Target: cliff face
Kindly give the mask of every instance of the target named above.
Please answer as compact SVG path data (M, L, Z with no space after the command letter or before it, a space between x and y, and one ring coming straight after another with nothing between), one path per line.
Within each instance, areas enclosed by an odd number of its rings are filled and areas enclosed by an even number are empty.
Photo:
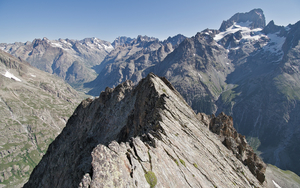
M232 151L228 150L195 113L174 88L165 78L160 78L150 73L145 79L141 80L137 86L133 86L132 81L127 81L113 89L108 88L95 99L86 99L76 109L62 132L49 147L47 152L34 170L28 182L24 187L132 187L252 187L258 187L262 186L245 165L235 157Z

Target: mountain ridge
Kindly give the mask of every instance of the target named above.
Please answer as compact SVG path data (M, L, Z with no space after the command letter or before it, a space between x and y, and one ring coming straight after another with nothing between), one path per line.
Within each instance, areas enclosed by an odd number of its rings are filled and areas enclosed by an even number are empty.
M33 172L30 179L23 187L67 187L71 186L88 187L104 187L108 186L123 187L207 187L230 187L234 186L245 187L253 186L258 187L263 187L246 167L233 155L201 121L176 90L165 78L160 78L150 73L147 77L141 80L137 86L133 86L132 81L126 81L114 88L108 88L100 94L99 98L84 100L77 108L69 120L66 127L50 146L46 154ZM113 118L110 111L114 112Z
M108 42L101 40L97 38L86 38L82 40L74 40L66 39L50 40L45 37L42 39L35 39L31 42L22 43L6 44L4 43L0 44L0 49L1 49L17 57L19 57L27 61L32 65L42 70L50 73L55 74L64 79L73 86L80 88L80 84L93 80L97 75L93 69L92 71L92 67L101 63L104 58L114 47ZM78 69L74 69L77 65ZM73 74L69 75L71 71Z

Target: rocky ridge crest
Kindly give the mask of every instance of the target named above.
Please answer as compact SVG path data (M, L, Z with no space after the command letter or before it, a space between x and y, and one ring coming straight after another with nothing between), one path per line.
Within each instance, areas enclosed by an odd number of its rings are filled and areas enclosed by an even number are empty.
M107 88L100 94L99 98L84 100L76 109L62 132L49 147L47 152L34 170L25 187L135 187L263 187L242 162L238 160L232 152L227 149L197 116L171 84L164 78L160 78L151 73L146 78L141 80L137 86L133 86L132 81L126 81L114 88Z

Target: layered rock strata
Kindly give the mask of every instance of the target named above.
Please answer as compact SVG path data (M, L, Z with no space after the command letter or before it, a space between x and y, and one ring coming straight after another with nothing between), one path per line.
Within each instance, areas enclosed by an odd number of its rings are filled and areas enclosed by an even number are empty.
M153 74L149 74L145 79L141 80L137 86L133 86L132 81L126 81L113 89L108 88L100 94L99 98L85 100L78 106L62 132L49 147L47 152L34 170L29 180L24 187L143 187L263 187L260 183L236 156L222 144L218 138L199 119L191 108L169 82L164 78L160 78Z

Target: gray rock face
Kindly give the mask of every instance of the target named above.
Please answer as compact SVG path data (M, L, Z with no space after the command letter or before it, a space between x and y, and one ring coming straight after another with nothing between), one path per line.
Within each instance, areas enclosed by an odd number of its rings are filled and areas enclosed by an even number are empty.
M237 159L233 153L224 146L215 134L211 133L171 84L164 78L160 78L150 73L145 79L141 80L137 86L133 86L132 81L127 81L113 89L108 88L100 94L99 98L85 100L78 106L62 132L49 147L47 152L34 170L29 180L23 187L138 187L263 187L242 162Z
M116 38L112 44L113 47L115 48L119 46L128 45L130 44L133 39L129 37L121 36L123 37L120 37Z
M221 31L221 32L226 30L227 29L235 23L244 23L248 22L250 23L250 27L251 29L258 28L264 28L266 24L265 21L265 17L262 10L260 9L255 9L251 11L246 13L238 13L233 16L228 20L223 22L219 30Z
M231 150L236 157L247 166L254 176L262 183L265 181L265 173L267 165L262 161L248 144L245 137L237 132L233 126L233 120L231 116L227 116L222 112L216 117L213 115L210 120L209 124L209 128L212 132L217 134L224 145L230 150ZM206 118L202 118L205 123L207 118L207 116Z
M299 174L298 158L294 154L294 150L297 154L299 140L297 140L299 133L299 128L298 124L299 118L298 114L296 113L299 109L299 96L296 92L300 89L298 77L299 73L298 69L299 65L299 23L284 28L274 27L270 27L268 36L271 41L266 45L254 51L248 55L244 52L238 59L233 61L235 65L235 71L227 76L227 83L236 84L236 88L228 90L221 94L217 102L219 108L218 112L223 111L228 114L232 114L234 120L236 129L242 134L255 139L259 151L261 151L265 162L273 164L283 169L289 169ZM280 43L280 49L274 50ZM276 45L272 45L271 40L273 40ZM281 41L279 43L274 41Z
M213 36L217 33L209 30L207 31L197 33L194 37L186 39L170 54L160 63L153 68L155 73L159 75L164 76L169 80L196 112L201 112L209 114L214 113L217 108L214 102L218 97L223 87L226 75L233 71L233 66L227 56L227 50L215 43Z
M263 33L268 34L270 33L271 34L278 32L282 35L285 36L286 36L287 32L285 28L283 26L279 26L275 25L274 21L272 21L274 20L270 21L266 27L262 30Z
M171 43L174 49L175 48L186 38L184 35L179 34L173 37L169 37L165 40L162 42L166 45L167 43Z

